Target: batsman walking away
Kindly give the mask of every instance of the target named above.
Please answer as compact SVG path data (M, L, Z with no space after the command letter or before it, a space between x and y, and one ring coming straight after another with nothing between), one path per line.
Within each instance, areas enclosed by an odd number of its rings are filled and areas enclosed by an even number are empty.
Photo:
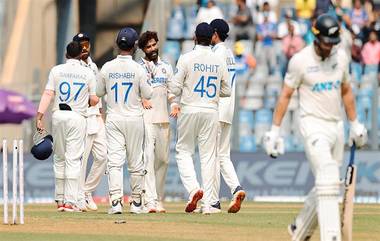
M279 134L281 123L286 111L291 97L295 90L299 92L300 108L300 129L304 142L306 155L310 163L315 180L315 185L309 193L304 203L304 207L295 219L294 223L290 224L288 229L293 241L302 241L310 239L318 223L320 228L320 241L342 241L339 207L339 196L340 184L339 169L342 163L344 147L343 105L350 124L349 145L352 146L354 142L359 149L367 142L367 130L357 119L354 96L351 88L348 70L348 57L341 49L336 47L340 40L340 27L336 19L326 13L318 17L313 28L315 39L312 45L306 47L291 58L285 78L284 85L274 112L272 129L264 135L263 144L268 155L275 157L282 153L281 146L281 138Z

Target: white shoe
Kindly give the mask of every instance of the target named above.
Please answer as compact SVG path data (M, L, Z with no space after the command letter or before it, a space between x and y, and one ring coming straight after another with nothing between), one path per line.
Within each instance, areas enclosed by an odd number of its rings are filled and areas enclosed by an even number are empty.
M92 197L92 194L90 193L85 193L85 200L87 209L93 211L97 211L98 208Z
M209 212L210 214L221 213L221 209L210 206L209 208Z
M112 202L110 210L109 208L108 214L122 214L123 210L123 206L121 198L113 201Z
M81 199L80 201L79 199L76 205L78 208L82 210L82 212L86 212L87 210L86 203L84 199Z
M137 202L132 201L130 204L130 213L135 214L139 214L148 212L145 210L144 210L143 206L140 202L140 204L135 203Z
M157 204L156 206L154 202L150 202L146 204L143 209L144 213L156 213L157 211Z
M192 212L195 213L210 214L221 213L221 209L219 209L211 206L207 208L205 207L201 207L197 208Z
M202 213L202 208L201 207L197 207L193 212L194 213Z
M157 207L156 211L159 213L166 213L166 210L163 205L163 202L159 202L157 203Z

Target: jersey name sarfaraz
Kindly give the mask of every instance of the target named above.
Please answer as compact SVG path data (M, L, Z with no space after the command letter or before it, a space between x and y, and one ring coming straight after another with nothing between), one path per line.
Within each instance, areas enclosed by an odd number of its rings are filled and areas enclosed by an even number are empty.
M73 73L68 73L60 72L59 75L59 77L70 79L80 79L84 80L86 79L86 75L79 74Z

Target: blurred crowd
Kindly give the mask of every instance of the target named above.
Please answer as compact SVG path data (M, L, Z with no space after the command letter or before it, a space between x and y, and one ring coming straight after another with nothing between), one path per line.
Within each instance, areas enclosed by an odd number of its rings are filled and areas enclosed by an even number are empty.
M177 36L167 36L171 39L191 39L192 27L201 22L210 22L216 18L222 18L228 20L231 26L230 41L248 40L252 41L253 53L258 54L256 49L264 49L265 55L263 61L268 64L268 70L270 74L275 70L278 62L275 49L275 41L281 41L281 50L285 59L281 60L281 71L283 75L286 68L287 60L306 45L312 42L314 38L311 29L313 22L319 14L328 12L338 19L342 27L342 46L352 58L354 65L353 70L359 79L362 72L374 71L380 60L379 48L380 26L380 1L376 5L373 0L295 0L293 5L280 6L279 0L236 0L230 4L213 0L198 0L193 9L193 13L181 5L178 0L172 16L173 20L186 20L181 22L176 21L175 25L182 24L191 26L178 26L182 29L188 29L188 33L181 35L184 31L175 31ZM190 20L195 13L194 22Z
M379 80L380 44L380 3L369 0L296 0L292 3L275 0L237 0L231 1L199 0L194 4L184 4L180 1L176 1L168 23L167 40L164 47L164 56L174 66L179 54L190 50L194 45L192 38L196 24L203 22L210 22L216 18L222 18L228 21L230 25L230 32L227 41L233 50L236 58L238 80L237 91L240 110L239 114L240 130L239 128L240 150L244 151L246 146L247 151L254 151L260 142L261 135L269 126L273 109L282 86L282 80L286 72L288 62L291 57L305 46L313 42L314 38L312 31L313 22L319 14L327 12L336 17L341 26L341 42L339 47L343 48L352 61L350 66L353 88L356 93L359 119L365 123L370 130L371 122L371 97L373 93L373 80ZM303 150L301 144L297 143L297 125L296 120L298 101L296 97L291 103L288 126L283 134L288 137L287 143L295 143L289 145L288 150Z

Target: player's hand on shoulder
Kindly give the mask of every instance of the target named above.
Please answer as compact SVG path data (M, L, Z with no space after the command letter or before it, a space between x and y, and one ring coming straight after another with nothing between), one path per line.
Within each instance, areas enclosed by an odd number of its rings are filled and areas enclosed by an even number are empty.
M170 117L175 118L177 118L179 113L180 113L180 106L177 104L172 104L171 107Z
M142 100L142 104L144 109L152 109L152 106L149 100L143 99Z
M368 137L367 130L363 124L361 124L357 119L355 120L350 122L349 144L349 146L352 146L354 142L358 148L362 147L367 143Z
M279 127L273 125L271 129L271 130L266 132L263 138L263 147L267 155L272 156L270 157L275 158L280 155L284 154L284 141L282 137L280 137L279 132Z

